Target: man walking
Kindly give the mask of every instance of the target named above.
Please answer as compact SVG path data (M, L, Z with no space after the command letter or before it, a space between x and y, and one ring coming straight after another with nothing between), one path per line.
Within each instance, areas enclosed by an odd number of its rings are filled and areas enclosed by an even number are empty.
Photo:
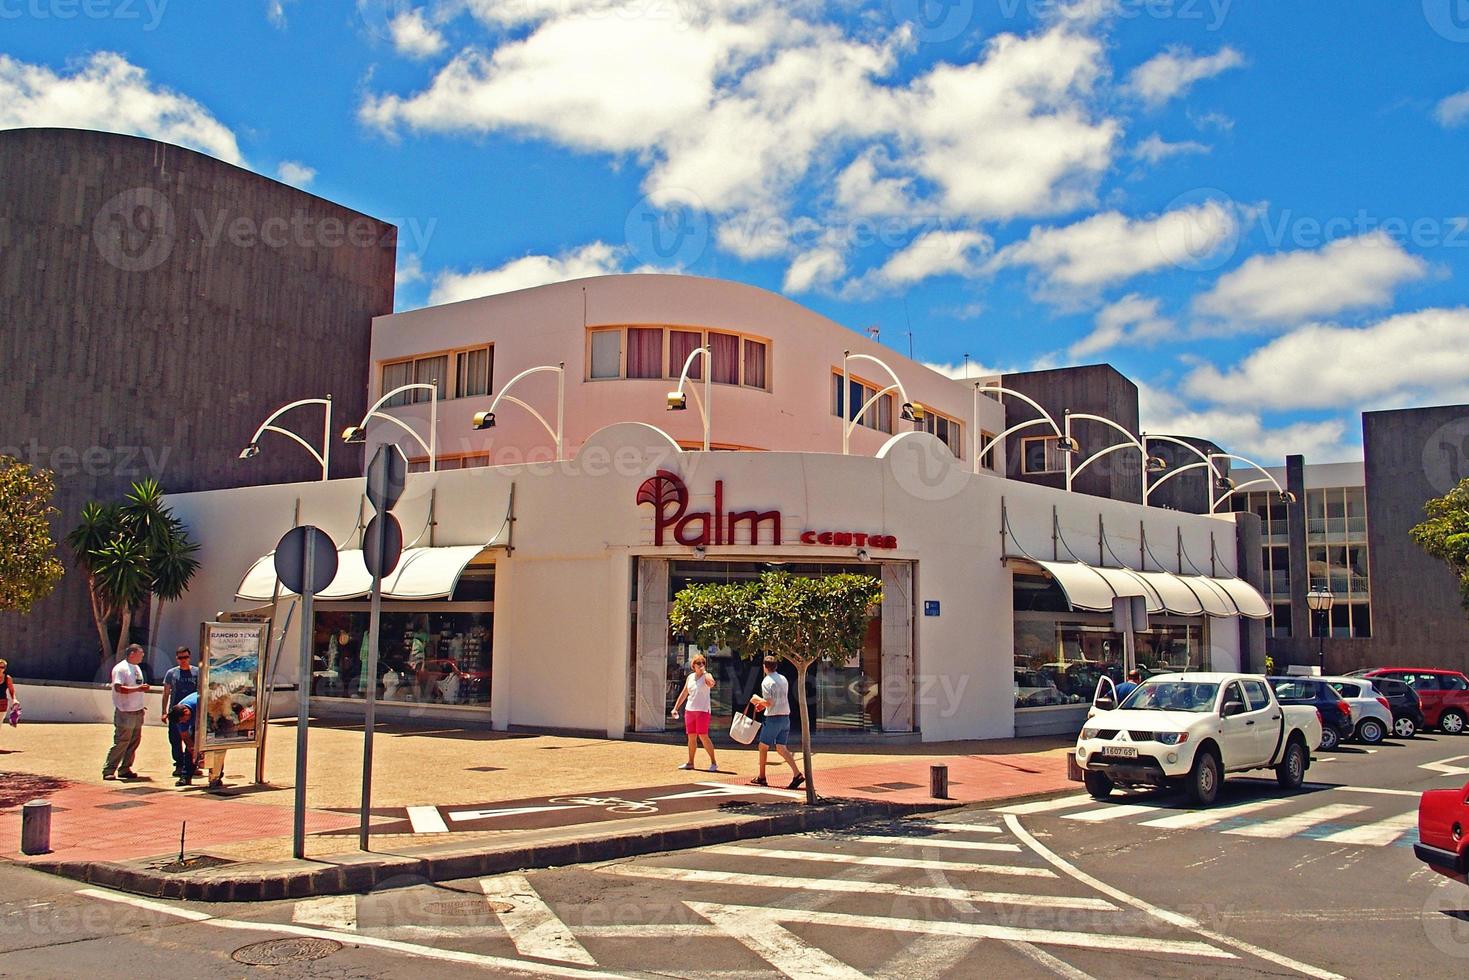
M139 644L130 644L125 650L125 659L114 667L111 675L114 710L114 740L103 767L103 780L138 778L131 767L139 744L144 721L147 693L150 689L139 666L144 656L144 650Z
M790 724L789 683L779 671L779 663L776 657L768 656L763 659L764 676L760 695L752 695L750 701L766 713L759 737L759 773L749 784L759 786L768 786L766 778L767 755L770 748L774 748L791 769L793 777L787 788L796 790L805 782L788 747Z
M191 650L186 646L179 646L176 652L177 665L166 672L163 679L162 710L169 727L169 736L174 765L175 778L185 776L185 761L175 724L172 709L198 690L198 675L191 665Z

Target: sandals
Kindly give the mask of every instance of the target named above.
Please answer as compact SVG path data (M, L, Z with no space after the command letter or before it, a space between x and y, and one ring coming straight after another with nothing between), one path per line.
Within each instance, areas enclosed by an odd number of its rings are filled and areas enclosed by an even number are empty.
M764 777L756 776L748 781L748 785L765 787L763 786L768 786L768 782Z
M788 785L787 789L793 790L798 788L804 784L806 780L804 775L796 774Z

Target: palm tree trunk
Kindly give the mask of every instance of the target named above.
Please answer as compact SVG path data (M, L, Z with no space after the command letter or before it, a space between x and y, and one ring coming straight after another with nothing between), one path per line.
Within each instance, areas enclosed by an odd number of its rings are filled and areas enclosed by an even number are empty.
M100 658L107 659L112 643L107 630L107 619L109 618L98 593L95 576L88 574L87 579L87 584L93 617L98 632L100 643Z
M806 801L808 805L813 805L817 802L812 767L811 736L810 719L806 689L806 679L809 662L803 660L796 663L798 674L798 700L802 724L802 741L803 767L805 775Z
M124 652L129 644L129 640L133 608L125 605L122 610L120 627L116 650L116 656L119 661L123 659Z

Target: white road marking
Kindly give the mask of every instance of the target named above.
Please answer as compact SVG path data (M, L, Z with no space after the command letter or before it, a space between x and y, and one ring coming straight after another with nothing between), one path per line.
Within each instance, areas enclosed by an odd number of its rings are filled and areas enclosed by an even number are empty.
M1029 943L1009 941L1005 945L1038 965L1067 980L1095 980L1095 978Z
M200 922L211 920L213 915L189 909L177 907L131 895L97 889L88 888L76 890L75 894L118 904L128 905L145 910L186 920Z
M1003 814L1025 815L1069 808L1096 802L1089 794L1082 794L1072 796L996 808L996 812Z
M1444 775L1462 776L1469 773L1469 767L1451 765L1452 763L1469 758L1461 755L1447 758L1439 761L1419 765L1420 768L1438 772Z
M608 925L604 926L579 926L575 933L582 938L613 939L672 939L709 938L724 935L716 926L702 924L669 923L661 924Z
M915 938L872 972L872 980L912 980L916 977L937 977L950 976L981 941L966 937L920 936Z
M781 910L756 909L716 904L685 902L686 906L708 920L723 932L741 943L787 977L796 978L829 978L833 980L865 980L865 975L820 949L805 942L778 924L776 915L770 914ZM820 913L803 913L791 912L791 921L801 921L798 916Z
M576 939L566 925L542 899L524 875L505 875L481 880L479 884L487 898L512 905L511 910L495 913L520 955L590 966L596 961Z
M450 820L458 822L516 815L530 814L570 809L584 808L585 804L568 804L566 805L554 805L472 810L461 810L451 811L448 815Z
M653 802L694 798L754 795L763 795L797 799L804 799L806 795L804 790L794 791L782 789L727 783L695 783L705 789L694 791L688 791L649 799L648 802Z
M736 845L718 845L701 849L702 854L717 854L769 860L802 860L838 864L846 864L907 869L986 873L1030 877L1054 877L1054 873L1046 869L999 865L973 864L934 860L868 856L842 853L754 848Z
M1019 853L1021 849L1017 844L982 841L953 840L931 837L864 835L853 837L843 837L842 840L879 844L893 844L907 846L945 848L964 850Z
M1235 955L1205 943L1188 940L1171 940L1146 937L1005 926L983 923L936 921L773 907L740 906L685 901L686 907L718 924L728 921L738 921L743 929L763 933L774 923L796 923L897 932L1015 941L1052 946L1066 946L1093 950L1106 943L1134 952L1192 956L1215 959L1238 959Z
M1002 832L998 827L990 825L944 822L925 822L914 825L927 829L939 832L998 834Z
M1418 814L1415 810L1403 814L1335 833L1319 838L1323 842L1377 846L1384 846L1392 843L1418 825Z
M1038 855L1060 871L1119 902L1140 910L1165 923L1189 930L1198 935L1319 980L1348 980L1340 975L1324 970L1206 928L1190 918L1161 908L1126 893L1087 874L1046 847L1025 830L1016 817L1006 816L1005 821L1012 833Z
M1082 812L1062 815L1064 819L1086 822L1100 822L1113 820L1145 813L1157 812L1160 807L1147 805L1119 805L1113 804Z
M961 903L1009 905L1106 911L1116 911L1116 906L1102 899L971 890L931 886L912 886L878 881L826 878L802 878L777 875L630 865L612 865L598 869L603 873L629 877L648 878L689 883L722 884L744 887L768 887L807 891L889 895Z
M1205 810L1190 811L1174 815L1141 822L1141 826L1145 826L1166 829L1193 829L1210 826L1238 816L1254 812L1279 805L1283 801L1278 799L1264 799Z
M419 834L428 833L447 833L448 828L438 808L434 806L408 806L407 810L408 818L412 826L413 833Z
M1315 826L1365 811L1370 808L1365 806L1345 804L1331 804L1284 817L1222 832L1226 834L1258 838L1280 839L1296 835Z
M348 930L355 930L357 923L357 899L355 895L338 895L298 901L292 909L292 922Z
M1421 796L1421 791L1352 786L1335 786L1330 788L1339 792L1351 792L1367 794L1401 796L1417 798Z

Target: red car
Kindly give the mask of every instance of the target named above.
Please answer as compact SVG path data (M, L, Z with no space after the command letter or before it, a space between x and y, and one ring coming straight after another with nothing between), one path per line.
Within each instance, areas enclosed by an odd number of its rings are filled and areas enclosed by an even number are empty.
M1414 845L1416 856L1434 870L1459 882L1469 884L1469 839L1466 835L1466 829L1469 825L1469 783L1459 790L1430 790L1421 795L1419 811L1419 842Z
M1440 729L1447 734L1463 734L1469 721L1469 678L1462 672L1452 670L1421 668L1381 668L1365 672L1366 677L1385 677L1406 683L1419 697L1426 727Z

